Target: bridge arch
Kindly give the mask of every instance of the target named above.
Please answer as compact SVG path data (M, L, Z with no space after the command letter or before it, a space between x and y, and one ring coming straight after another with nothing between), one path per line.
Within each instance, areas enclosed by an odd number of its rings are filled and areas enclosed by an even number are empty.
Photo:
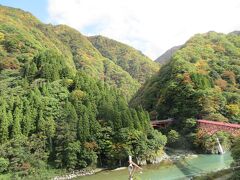
M197 120L198 125L198 129L204 133L210 135L214 134L219 131L222 131L230 133L233 136L240 136L240 124L227 123L223 122L212 121L206 120L204 120L200 119L202 120Z

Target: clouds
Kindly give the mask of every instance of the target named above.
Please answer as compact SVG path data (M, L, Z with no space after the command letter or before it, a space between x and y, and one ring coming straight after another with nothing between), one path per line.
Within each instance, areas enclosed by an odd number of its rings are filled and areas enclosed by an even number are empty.
M240 0L164 0L166 1L160 0L48 0L49 21L58 24L60 23L69 25L77 29L85 35L91 35L100 34L128 44L143 51L147 55L154 59L170 47L184 43L193 34L206 32L212 30L226 33L240 28L240 23L239 19L240 15Z

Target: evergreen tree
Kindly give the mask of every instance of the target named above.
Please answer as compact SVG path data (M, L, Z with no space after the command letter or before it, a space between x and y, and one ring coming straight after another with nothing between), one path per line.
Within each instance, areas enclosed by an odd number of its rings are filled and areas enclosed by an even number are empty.
M75 169L77 167L79 159L78 158L78 154L79 154L81 149L81 145L79 141L77 141L69 143L67 148L66 155L66 165L68 169Z
M33 128L33 121L32 117L31 108L29 105L29 103L27 100L25 106L25 110L24 117L22 123L22 131L23 135L28 136L30 132Z
M14 111L14 115L12 127L12 138L16 138L20 136L21 134L21 128L20 123L22 119L22 113L20 109L18 108L20 107L16 107Z
M89 115L89 125L90 135L92 138L95 137L95 136L98 132L100 130L100 126L97 120L96 119L96 111L92 104L93 103L88 102L86 106L88 115Z
M0 106L0 115L1 113L0 120L0 142L3 143L7 141L8 137L8 127L9 123L8 118L6 111L6 102L4 101L3 100Z
M39 110L36 122L36 128L37 132L44 132L45 130L45 120L43 116L43 111L44 110L40 109Z
M53 143L52 139L54 136L56 129L56 125L54 120L52 116L49 117L48 118L47 116L45 125L46 127L46 131L45 129L46 133L45 131L47 138L48 136L50 151L54 150L53 149Z
M78 116L76 112L75 107L69 102L66 103L65 112L65 117L64 115L65 120L69 125L71 137L71 142L77 139L77 128Z
M134 128L137 130L141 130L141 124L136 111L135 109L132 109L131 112L134 124Z
M46 96L50 96L48 89L48 84L43 84L42 89L43 90L41 90L43 95Z
M63 168L65 165L66 167L66 154L67 146L69 141L69 137L68 133L70 132L69 129L69 125L62 119L61 118L58 122L56 129L56 132L58 132L54 138L54 149L52 157L55 163L56 167L61 168Z
M137 113L139 120L141 124L141 126L145 132L149 132L150 127L151 129L150 122L150 118L148 112L145 112L142 107L138 107L137 109Z
M14 95L13 97L12 93L8 99L7 104L8 102L8 109L11 111L13 111L14 107Z
M48 117L47 116L45 124L46 128L45 126L46 130L44 131L46 131L46 135L50 138L52 138L54 136L56 129L56 127L55 122L52 116Z
M123 127L127 127L131 129L135 128L134 127L134 125L130 110L128 109L126 110L122 112L121 111L121 116Z
M38 70L36 64L33 62L29 62L31 63L26 63L24 67L23 73L24 75L25 78L26 76L29 80L33 80L33 79L36 74Z
M85 111L82 117L82 121L81 123L83 131L82 138L82 139L87 141L89 139L90 135L90 131L89 118L89 114L88 116L87 111L85 107Z
M13 117L11 109L10 111L9 109L7 113L7 117L9 125L10 126L12 126L13 122Z
M116 130L116 132L123 127L122 124L121 118L120 114L121 116L120 112L116 111L114 111L112 119L113 123L113 128L115 132Z

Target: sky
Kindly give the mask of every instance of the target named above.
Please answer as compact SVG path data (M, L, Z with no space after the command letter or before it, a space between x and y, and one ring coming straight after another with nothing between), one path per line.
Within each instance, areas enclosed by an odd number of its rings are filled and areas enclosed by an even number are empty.
M190 37L197 33L204 33L209 31L213 31L225 33L231 32L235 30L240 30L240 0L0 0L0 4L23 9L30 12L41 20L46 23L59 24L66 24L77 29L82 33L89 36L94 35L102 35L130 45L138 49L151 58L155 59L171 47L185 43Z

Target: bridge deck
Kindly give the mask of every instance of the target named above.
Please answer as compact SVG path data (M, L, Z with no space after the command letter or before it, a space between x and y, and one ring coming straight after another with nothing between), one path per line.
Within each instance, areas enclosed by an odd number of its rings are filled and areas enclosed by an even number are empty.
M240 124L227 123L223 122L212 121L206 120L197 120L197 122L205 124L213 125L222 126L229 127L233 128L240 129Z
M173 123L173 119L167 119L165 120L153 120L151 121L151 125L155 128L165 128L172 124Z
M205 120L197 120L198 124L199 133L203 135L206 134L211 135L217 133L215 132L223 131L229 133L233 136L240 136L240 124L236 124L221 122Z

